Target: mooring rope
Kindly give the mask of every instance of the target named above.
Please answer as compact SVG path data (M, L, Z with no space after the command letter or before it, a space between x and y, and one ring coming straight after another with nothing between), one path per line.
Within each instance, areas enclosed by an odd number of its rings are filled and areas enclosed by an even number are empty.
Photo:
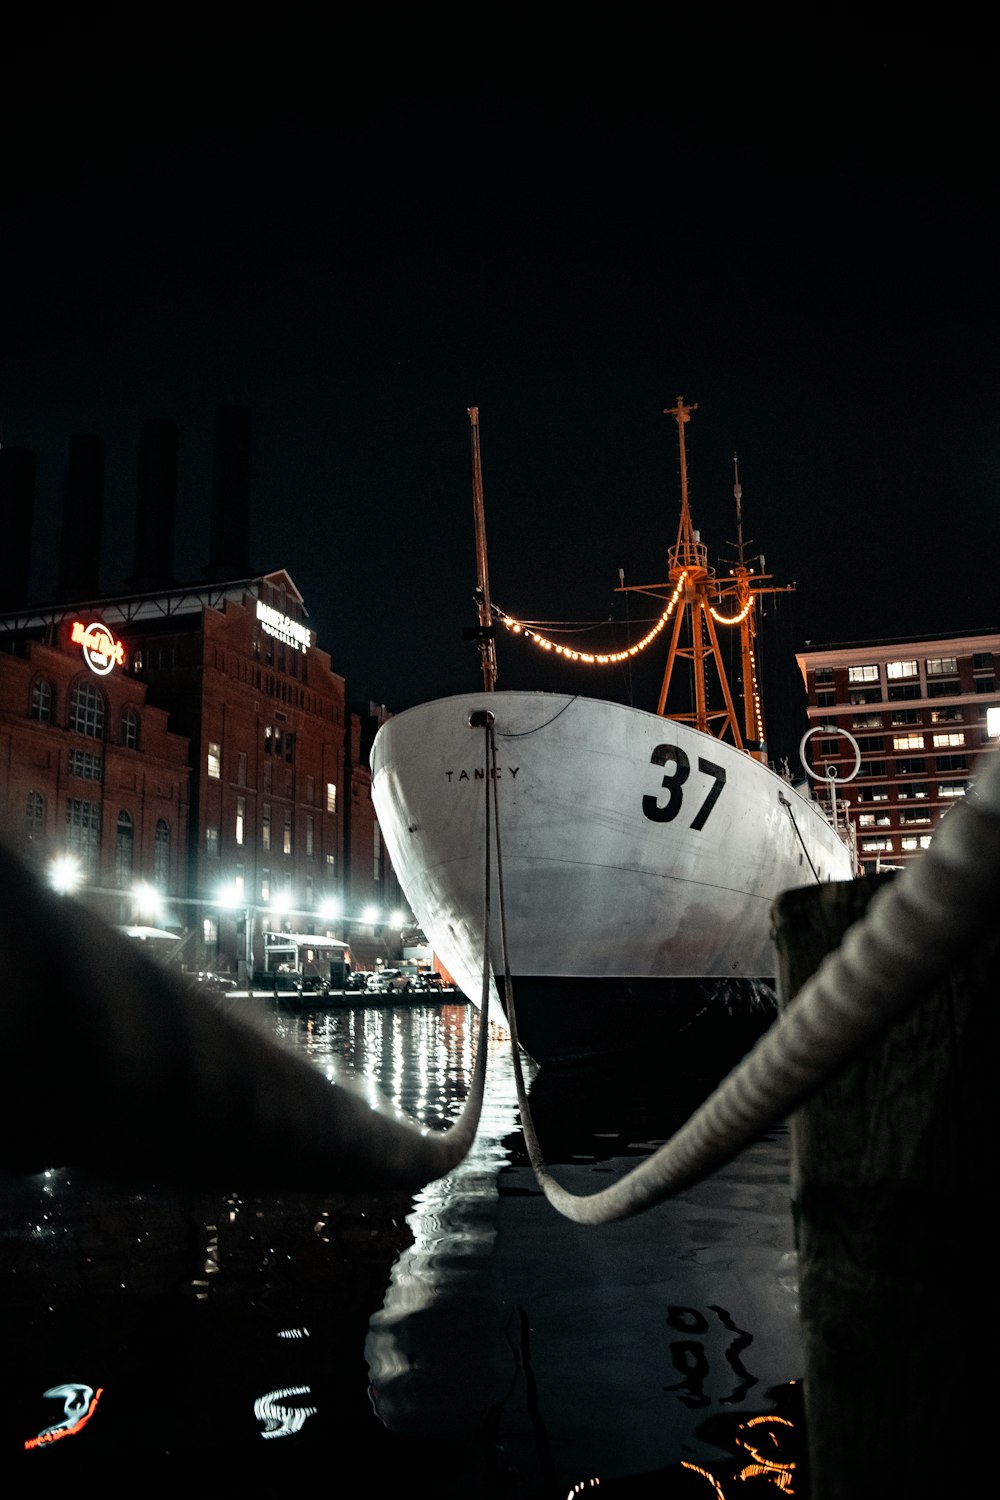
M601 1224L633 1216L690 1187L726 1163L806 1101L946 979L951 969L995 937L1000 899L1000 754L985 755L967 797L940 822L927 850L874 895L865 916L851 927L838 948L826 956L790 1006L674 1136L618 1183L589 1195L570 1192L554 1178L542 1155L532 1121L519 1056L514 998L507 949L495 734L487 722L487 802L492 781L496 839L504 986L522 1128L532 1168L547 1199L564 1217L583 1224Z

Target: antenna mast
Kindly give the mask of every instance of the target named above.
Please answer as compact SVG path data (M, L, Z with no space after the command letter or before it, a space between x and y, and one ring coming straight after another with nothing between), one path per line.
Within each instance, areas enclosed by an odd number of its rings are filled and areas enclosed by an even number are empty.
M478 628L474 633L479 642L485 692L494 691L497 678L497 669L495 645L495 626L493 622L489 586L478 419L478 407L468 409L471 423L474 513L477 568L477 582L475 593L478 615Z

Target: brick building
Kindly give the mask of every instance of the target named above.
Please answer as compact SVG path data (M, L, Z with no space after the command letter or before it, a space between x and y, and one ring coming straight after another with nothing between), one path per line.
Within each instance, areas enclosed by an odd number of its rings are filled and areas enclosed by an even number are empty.
M82 879L79 897L118 925L159 925L183 934L186 966L228 969L241 975L262 967L265 931L282 928L333 935L357 947L362 963L395 956L385 917L402 899L382 846L371 800L367 756L373 729L386 710L348 711L343 680L317 643L303 600L287 571L255 572L245 564L249 429L240 408L219 413L210 559L200 583L180 585L171 579L175 431L170 423L148 423L143 435L134 565L128 592L108 596L96 587L103 456L98 439L72 439L54 600L29 607L24 582L28 551L23 524L15 531L0 620L0 836L48 871L56 857L75 856ZM0 501L11 516L30 514L33 466L22 450L0 450ZM155 923L134 890L151 886L164 901Z
M168 712L149 703L146 684L123 672L96 673L88 667L81 642L73 639L77 619L68 617L51 630L49 641L25 639L17 652L0 656L0 837L44 872L59 856L74 856L97 909L114 924L132 923L139 915L131 890L142 877L169 898L185 891L189 814L189 740L170 729Z
M967 791L979 757L1000 732L1000 693L996 676L1000 663L1000 633L992 631L974 635L945 635L811 647L795 655L806 687L809 738L804 757L820 779L834 774L836 799L849 802L849 817L856 827L859 859L864 870L901 866L924 850L939 819ZM823 780L817 780L817 796L824 796Z

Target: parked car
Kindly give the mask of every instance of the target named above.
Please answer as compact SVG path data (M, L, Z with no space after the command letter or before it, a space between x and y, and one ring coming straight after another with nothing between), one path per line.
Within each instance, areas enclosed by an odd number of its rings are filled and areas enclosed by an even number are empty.
M436 971L429 971L422 976L426 983L428 990L434 992L443 992L445 988L444 982L440 973Z
M365 986L366 992L382 994L391 993L402 987L403 977L398 969L383 969L369 974Z
M237 988L237 981L229 976L219 974L209 971L199 971L195 972L187 972L185 976L191 986L201 993L215 996L227 994Z
M430 993L430 988L426 976L422 974L405 976L405 981L402 987L403 993Z

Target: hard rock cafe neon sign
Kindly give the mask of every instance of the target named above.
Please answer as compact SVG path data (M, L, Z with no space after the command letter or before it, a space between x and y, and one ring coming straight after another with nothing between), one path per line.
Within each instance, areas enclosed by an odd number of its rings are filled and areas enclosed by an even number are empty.
M115 665L124 666L124 647L121 641L115 639L108 628L100 622L86 624L78 621L73 623L71 630L71 641L81 646L85 661L92 671L99 675L108 675Z

